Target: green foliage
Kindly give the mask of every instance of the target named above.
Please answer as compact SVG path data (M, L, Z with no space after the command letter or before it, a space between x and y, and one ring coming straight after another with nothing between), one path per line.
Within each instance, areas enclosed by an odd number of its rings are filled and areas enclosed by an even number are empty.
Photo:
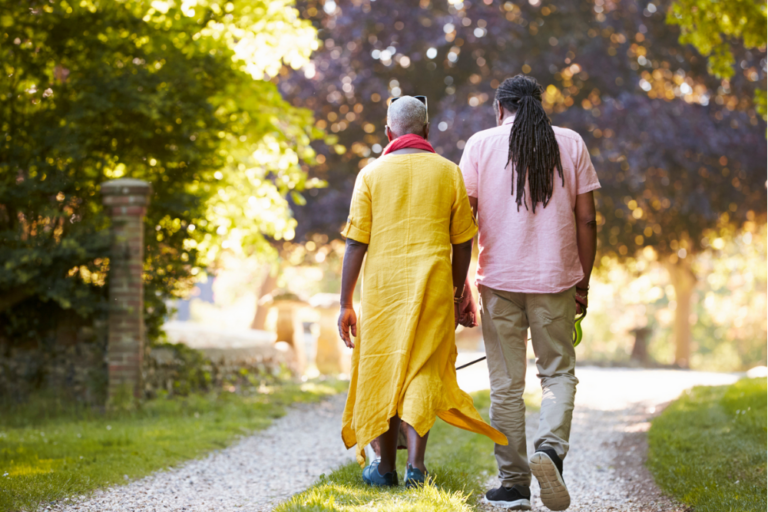
M197 393L205 393L224 388L230 390L273 385L293 378L291 371L285 364L254 363L214 361L207 357L202 351L191 348L181 343L156 343L148 354L143 373L145 394L147 398L175 395L186 396Z
M734 74L735 58L731 47L732 41L739 41L745 49L766 48L766 5L765 1L749 0L730 0L726 2L707 0L676 0L667 14L667 23L681 26L680 43L693 45L702 55L707 56L710 72L719 78L731 78ZM758 89L755 94L755 104L757 110L766 120L765 89Z
M393 489L372 488L362 483L360 467L355 461L321 478L317 484L277 507L275 512L314 511L360 511L369 510L373 501L377 510L442 512L455 511L467 512L476 510L476 500L485 492L485 482L496 467L493 451L493 443L483 436L458 429L438 420L430 433L426 459L427 467L434 478L433 484L417 489L407 489L402 485ZM490 404L489 392L485 391L474 395L475 404L487 420L487 408ZM405 471L406 451L399 451L397 467L401 482Z
M266 428L272 420L285 414L285 405L297 402L314 402L345 387L347 383L330 381L274 386L265 393L236 394L227 392L170 399L162 398L145 402L140 408L113 410L101 413L77 404L61 402L40 397L23 406L4 404L0 424L0 511L36 510L39 504L87 493L99 487L125 483L125 476L134 479L223 447L245 433Z
M246 246L251 253L270 250L265 237L292 239L295 225L285 197L321 183L307 180L301 161L313 162L310 140L319 135L310 112L287 104L271 80L284 62L296 68L304 64L316 44L314 28L297 17L290 0L150 2L141 0L65 2L0 0L0 48L4 78L0 85L0 239L0 317L6 337L35 339L56 325L63 310L85 317L103 312L108 264L108 221L102 209L99 184L112 178L129 177L151 181L153 191L146 221L145 295L147 324L151 337L158 337L165 298L182 293L190 278L215 258L219 247Z
M168 350L172 355L174 368L172 390L164 390L173 394L185 396L191 393L210 391L211 377L210 372L206 370L206 366L210 364L206 359L204 354L200 351L189 347L181 343L176 344L170 343L157 343L153 346L153 350Z
M697 387L683 395L654 420L649 435L649 465L659 486L699 512L741 512L766 510L766 379L744 379L730 386L714 387Z
M112 410L123 411L129 411L138 406L138 402L134 396L132 384L125 383L120 385L119 385L112 395L108 398L107 407Z
M328 147L312 172L332 183L331 188L309 193L308 207L296 209L300 230L298 239L314 240L317 233L334 238L345 221L355 175L387 144L383 132L387 98L399 94L425 94L430 98L431 141L437 152L458 163L467 138L494 125L492 103L498 83L520 72L532 75L544 86L543 103L554 124L575 130L584 138L603 186L596 195L599 216L599 255L626 261L650 245L662 257L699 252L704 231L712 227L725 212L735 226L747 220L750 211L761 220L765 212L765 127L751 106L756 84L764 80L764 47L736 54L745 76L736 76L726 85L708 73L705 60L694 47L679 42L679 29L668 25L663 10L630 1L601 5L590 2L489 2L415 2L392 0L384 3L337 0L338 10L327 12L320 0L305 0L297 4L305 17L312 19L324 43L313 56L313 67L305 73L292 73L279 87L290 100L314 110L318 125L334 133L349 151L337 155Z

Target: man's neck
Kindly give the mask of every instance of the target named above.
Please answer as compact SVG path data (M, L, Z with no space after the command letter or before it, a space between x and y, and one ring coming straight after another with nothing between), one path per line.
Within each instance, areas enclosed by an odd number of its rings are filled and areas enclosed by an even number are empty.
M505 113L503 117L499 123L498 124L500 125L512 123L514 120L516 113L510 113L506 110Z

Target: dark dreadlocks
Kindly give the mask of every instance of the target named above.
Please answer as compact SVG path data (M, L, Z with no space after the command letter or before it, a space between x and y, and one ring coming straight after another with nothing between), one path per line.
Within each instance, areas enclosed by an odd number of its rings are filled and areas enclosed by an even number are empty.
M518 174L516 200L518 211L521 204L528 208L524 193L526 176L528 177L533 213L535 213L536 204L541 202L545 208L553 195L554 171L556 167L564 187L564 179L559 147L550 121L541 104L542 88L534 78L522 74L507 79L498 87L495 99L501 107L516 115L509 139L508 166L511 161ZM512 193L515 194L514 170L512 180Z

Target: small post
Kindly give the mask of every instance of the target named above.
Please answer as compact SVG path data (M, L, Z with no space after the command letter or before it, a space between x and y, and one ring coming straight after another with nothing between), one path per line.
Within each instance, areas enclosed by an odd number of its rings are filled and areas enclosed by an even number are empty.
M141 375L144 348L143 293L144 219L151 189L150 183L133 179L119 179L101 184L102 199L107 213L112 218L110 269L108 339L107 355L109 379L109 397L113 398L124 389L129 389L136 398L140 397L142 388Z
M337 319L339 311L340 298L339 294L318 293L310 299L310 305L320 313L319 330L315 362L318 369L322 374L331 375L342 373L342 349L343 343L339 335L337 324Z
M287 343L293 348L296 364L296 370L299 376L304 374L307 362L303 326L299 318L298 310L308 304L305 300L290 292L284 290L273 294L270 301L265 301L265 303L277 309L276 336L276 342L282 341Z

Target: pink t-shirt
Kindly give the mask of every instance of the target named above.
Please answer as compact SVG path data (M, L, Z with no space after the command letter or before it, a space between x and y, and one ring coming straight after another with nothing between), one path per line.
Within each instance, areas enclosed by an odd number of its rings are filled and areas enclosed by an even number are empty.
M583 138L571 129L553 127L560 149L565 186L555 170L553 195L546 208L539 202L535 215L531 209L531 202L528 185L526 180L525 195L529 210L522 206L519 211L512 190L513 176L507 164L510 132L515 117L507 117L502 125L476 133L467 141L460 164L468 195L478 199L479 253L477 284L504 291L530 293L557 293L570 288L584 277L578 254L574 209L577 196L601 187Z

